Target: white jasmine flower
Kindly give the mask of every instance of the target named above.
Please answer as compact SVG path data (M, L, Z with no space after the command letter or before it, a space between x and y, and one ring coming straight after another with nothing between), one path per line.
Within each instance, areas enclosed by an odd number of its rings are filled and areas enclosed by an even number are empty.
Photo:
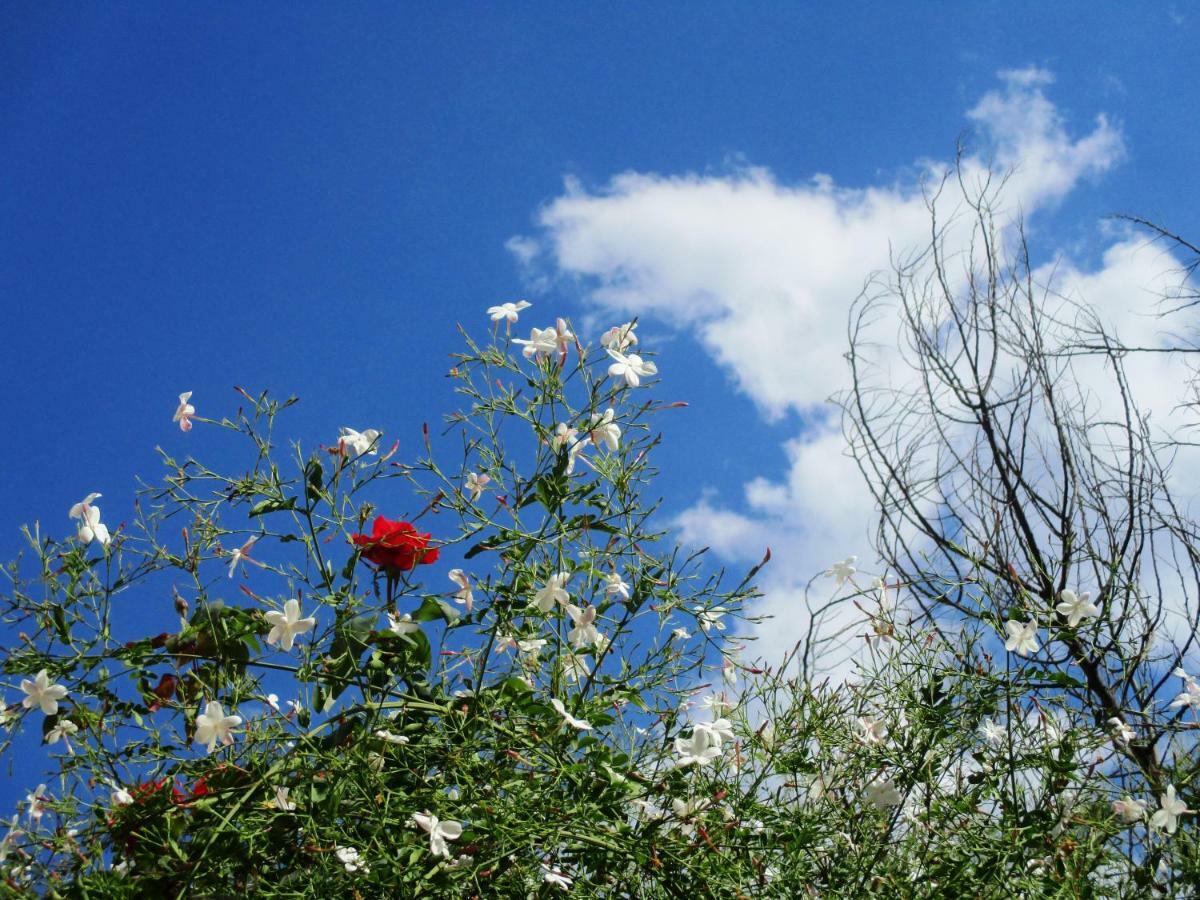
M538 638L530 639L518 639L517 644L518 650L524 654L536 654L548 643L546 639Z
M448 820L443 822L426 810L424 813L414 813L411 820L429 834L430 838L431 852L435 855L449 859L451 855L446 842L458 839L463 831L460 823Z
M592 725L585 720L581 719L575 717L567 711L562 701L556 698L552 698L550 702L553 707L563 718L566 723L572 727L579 730L592 730Z
M719 742L714 743L712 734L704 729L694 728L691 737L677 736L674 740L674 748L678 758L675 765L680 768L692 765L703 767L721 756L722 750Z
M718 718L710 722L701 722L694 725L693 731L701 731L709 737L710 742L718 746L727 740L732 741L734 737L732 723L727 718Z
M465 491L468 495L473 503L478 501L482 493L487 487L491 480L490 476L484 473L468 472L465 479Z
M689 640L691 636L685 627L680 627L672 630L672 636L677 639L682 640Z
M291 652L296 637L306 633L315 627L315 617L300 617L300 604L298 599L290 599L285 602L283 613L272 610L265 613L266 620L272 626L266 640L269 645L279 645L284 652Z
M586 659L573 653L567 653L562 658L562 671L565 678L571 683L577 683L580 679L585 678L591 673Z
M846 581L851 580L857 571L856 567L857 555L851 555L842 561L835 563L824 572L824 576L834 578L836 582L836 587L840 588Z
M1074 628L1085 618L1094 618L1100 614L1099 608L1094 604L1090 602L1090 593L1086 592L1077 595L1074 591L1065 588L1060 595L1061 602L1055 607L1058 613L1067 618L1068 626Z
M603 443L610 451L616 453L619 449L619 443L621 436L621 430L614 420L614 412L613 408L608 408L603 414L595 413L591 416L591 425L589 431L592 442L597 445Z
M45 736L45 744L51 745L63 740L66 745L69 752L74 752L71 748L69 738L78 732L78 727L75 723L68 719L60 719L57 723Z
M410 739L406 736L394 733L384 729L379 729L374 732L375 737L387 742L399 745L405 745L410 743Z
M20 683L20 688L26 695L22 700L22 706L28 710L38 706L44 714L48 716L57 714L59 709L59 701L67 697L68 691L64 686L50 682L46 669L41 669L33 679L23 679Z
M1126 823L1132 823L1140 821L1145 817L1148 804L1144 799L1135 799L1127 794L1122 798L1112 802L1113 813Z
M29 818L36 820L40 820L44 813L44 803L47 798L45 784L40 784L35 791L26 795L26 800L28 804L27 811Z
M290 791L290 787L284 786L276 786L274 790L274 799L269 803L276 809L283 812L289 812L296 810L296 804L289 799Z
M609 367L608 374L615 379L623 379L628 387L639 387L641 378L655 376L658 372L656 365L650 361L645 361L637 354L626 354L608 347L606 351L614 361Z
M110 795L110 802L113 807L121 807L131 805L134 801L132 794L124 787L113 785L113 789Z
M564 358L569 348L576 341L576 336L571 332L565 319L558 317L555 328L557 349L560 356Z
M338 450L349 459L353 460L365 455L377 455L377 443L382 433L375 429L370 429L360 432L348 427L341 427L338 442Z
M737 668L733 661L728 656L724 656L722 662L722 677L725 684L731 688L736 686L737 676Z
M1165 830L1169 834L1174 834L1177 830L1179 818L1183 815L1192 813L1176 795L1176 787L1172 784L1168 784L1165 793L1160 796L1160 808L1151 817L1150 824L1152 828Z
M1181 669L1177 669L1175 673L1180 675L1184 680L1184 689L1171 703L1168 708L1175 708L1186 706L1196 709L1200 709L1200 684L1193 678Z
M513 343L523 346L523 354L526 359L534 359L542 355L548 355L555 354L558 350L558 333L555 327L550 327L543 329L535 328L531 329L530 340L514 339Z
M606 595L612 597L619 597L627 602L630 598L630 585L623 581L622 577L619 572L615 571L605 576L604 580L605 584L604 589Z
M493 322L498 322L505 319L509 327L517 322L521 311L530 308L532 304L524 300L513 302L507 302L489 307L487 312Z
M569 890L573 883L573 879L565 874L559 869L544 862L539 863L542 870L543 882L560 888L564 891Z
M335 849L335 854L339 861L343 863L346 872L351 873L362 871L364 874L369 873L370 869L362 860L358 850L353 847L344 847L340 846Z
M578 457L586 448L590 441L588 437L579 438L580 432L564 423L557 423L554 435L549 442L552 449L557 453L565 446L568 452L566 474L573 474Z
M865 798L878 809L883 810L897 806L901 803L902 797L894 782L889 778L881 778L867 785L864 791Z
M572 646L576 648L596 644L601 640L601 636L594 624L597 614L595 605L589 605L586 609L581 610L573 604L567 603L566 609L574 626L568 633L567 637Z
M710 694L703 698L700 702L701 708L712 711L714 715L718 716L725 711L732 709L733 705L724 695Z
M75 504L69 510L68 516L79 521L77 537L85 545L95 541L106 547L111 539L108 528L100 521L100 510L98 506L92 505L94 500L102 496L100 493L93 492L88 494L83 501Z
M1003 745L1007 736L1006 730L990 718L986 718L981 724L978 730L988 745L994 748Z
M672 814L679 820L678 827L681 833L688 837L692 837L695 833L696 829L693 819L710 807L711 801L706 798L701 798L685 801L675 798L671 799Z
M234 741L232 730L243 722L242 718L236 715L226 715L221 704L214 700L207 703L203 713L198 714L195 721L196 725L194 740L205 745L210 754L219 742L230 746Z
M1136 734L1135 730L1118 717L1111 717L1107 721L1113 732L1114 740L1119 743L1128 743L1136 738Z
M473 594L471 582L462 569L456 568L448 571L448 576L451 581L458 586L458 590L454 595L453 599L461 605L465 605L467 613L471 612L473 608Z
M559 572L550 576L545 585L538 590L531 605L536 606L542 613L547 614L558 604L567 605L570 600L570 595L564 588L571 575L567 572Z
M196 413L195 407L189 402L193 392L187 391L179 395L179 402L176 410L172 418L172 422L178 422L181 431L187 432L193 428L191 419Z
M230 562L228 568L228 577L233 578L239 563L249 563L264 568L264 564L250 557L250 555L258 539L258 536L252 536L240 547L233 550L230 555Z
M717 606L707 610L700 607L694 607L700 627L705 633L709 633L714 628L719 631L725 630L725 626L721 619L727 613L727 609L721 606Z
M411 614L406 613L398 616L392 613L388 613L387 617L389 624L389 630L398 635L405 635L420 631L420 625L412 619Z
M1036 616L1026 623L1020 623L1014 620L1009 620L1004 623L1007 634L1005 646L1006 651L1026 655L1036 653L1039 648L1037 637L1038 623Z
M619 326L614 326L602 334L600 341L602 347L623 353L628 347L638 344L638 338L634 332L637 326L637 322L629 322Z
M861 732L858 739L868 746L875 746L883 744L887 738L888 730L882 719L874 719L867 717L858 717L857 724Z

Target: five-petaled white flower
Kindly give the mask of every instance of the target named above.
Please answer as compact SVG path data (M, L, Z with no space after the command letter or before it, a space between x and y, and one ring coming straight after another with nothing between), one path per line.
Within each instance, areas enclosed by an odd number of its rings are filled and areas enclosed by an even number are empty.
M1040 647L1037 640L1038 623L1036 616L1031 618L1029 622L1021 623L1014 620L1009 620L1005 622L1007 637L1005 644L1006 651L1024 655L1036 653Z
M67 688L61 685L51 683L46 669L41 669L33 679L23 679L20 683L20 689L27 695L22 700L22 706L28 710L38 706L46 716L57 714L59 709L59 701L65 698L68 693Z
M349 427L341 427L338 442L338 450L348 459L352 460L365 455L378 455L377 443L382 434L378 430L371 428L361 432Z
M110 795L110 802L113 807L121 807L130 805L134 802L134 798L130 792L125 788L118 785L112 785L113 789Z
M1168 784L1165 793L1160 796L1160 809L1153 814L1150 821L1151 827L1164 830L1171 835L1177 831L1178 820L1182 815L1192 813L1176 795L1176 787L1172 784Z
M856 567L857 555L850 555L845 559L835 563L824 572L824 576L835 578L836 582L836 587L841 587L846 581L851 580L857 571Z
M232 730L243 722L242 717L235 715L226 715L221 704L215 701L208 701L203 712L198 714L195 721L196 725L194 740L205 745L207 752L211 753L219 741L230 746L234 741Z
M543 882L560 888L565 891L569 890L573 883L573 879L565 874L559 869L544 862L540 863L543 875Z
M990 718L986 718L981 724L978 729L987 744L992 747L999 747L1004 743L1007 735L1004 727L995 722Z
M557 353L559 348L557 329L552 326L544 329L532 328L529 340L514 338L513 343L523 346L523 354L526 359L534 359L542 355L551 355Z
M465 491L472 502L477 502L491 480L490 476L484 473L468 472L465 478Z
M721 619L728 612L723 606L717 606L707 610L698 607L694 607L699 625L704 632L708 633L714 628L719 631L723 631L725 626Z
M31 819L40 820L44 812L44 802L47 798L45 784L39 784L35 791L26 795L26 800L28 804L27 814Z
M575 341L576 337L570 330L566 320L560 317L556 319L556 324L555 328L557 349L560 356L564 359L569 348Z
M507 302L497 305L489 307L487 312L492 321L498 322L503 319L510 325L516 323L518 320L520 312L532 306L530 302L523 300L513 302Z
M1061 602L1055 607L1058 613L1067 618L1068 626L1074 628L1085 618L1093 618L1100 614L1099 608L1094 604L1090 602L1090 592L1079 594L1069 589L1064 589L1060 595Z
M359 851L353 847L344 847L340 846L335 849L335 854L339 861L342 862L346 871L352 873L359 871L369 873L369 868L362 860Z
M265 613L266 620L272 626L266 640L269 645L279 645L284 652L291 652L296 636L306 633L314 628L316 623L315 617L300 617L300 603L298 599L290 599L285 602L283 612L271 610Z
M623 352L629 347L638 344L638 337L634 332L637 326L637 322L629 322L619 326L614 326L603 333L600 339L601 346L605 348Z
M1114 740L1118 743L1128 743L1135 739L1136 735L1135 730L1118 717L1111 717L1107 721L1113 732Z
M190 390L179 395L179 403L171 421L179 423L180 430L184 432L190 431L193 427L191 419L196 413L195 407L189 401L192 394Z
M737 668L734 662L728 656L724 656L722 662L722 677L726 685L732 688L736 686L737 676Z
M233 579L239 563L248 563L265 568L265 564L251 557L250 555L258 539L258 536L252 536L240 547L236 548L231 552L230 561L228 568L228 577Z
M548 613L558 604L567 605L571 599L569 594L564 588L571 575L566 572L560 572L550 576L546 583L535 595L532 605L536 606L542 613Z
M379 729L374 732L375 737L386 742L398 745L405 745L410 743L410 739L406 736L394 733L385 729Z
M885 722L881 719L874 719L867 717L859 717L856 724L860 730L859 740L869 746L883 744L887 738L888 730Z
M458 586L459 590L455 593L453 599L461 605L465 605L467 613L471 612L473 608L473 592L471 583L468 577L462 569L456 568L448 571L448 576L451 581Z
M45 736L45 744L51 745L63 740L69 752L74 753L71 747L69 738L78 732L78 726L70 720L65 718L59 720L54 727L47 732Z
M894 782L889 778L880 778L867 785L864 791L865 798L876 808L882 810L897 806L901 803L902 797Z
M414 813L411 820L430 835L431 853L448 859L452 856L446 842L458 839L463 831L460 823L448 820L444 821L439 820L437 816L430 814L427 810L423 813Z
M707 735L710 741L720 747L725 740L734 740L734 734L732 724L728 719L722 717L709 722L701 722L694 725L694 732L699 731Z
M689 640L691 636L685 627L680 627L672 630L672 637L681 640Z
M608 374L615 379L621 379L630 387L639 387L641 378L655 376L658 372L656 365L650 361L645 361L637 354L626 354L608 347L606 351L614 361L608 369Z
M589 431L592 442L597 445L603 443L612 452L617 452L619 448L619 443L621 436L621 430L614 420L614 412L613 408L607 408L603 414L597 413L592 413Z
M283 812L289 812L296 810L296 804L289 799L290 791L290 787L286 786L276 786L274 790L274 799L268 802L274 808Z
M590 668L585 658L572 653L566 653L562 658L562 673L569 683L576 683L581 679L590 676Z
M580 431L563 423L558 423L553 436L550 440L551 449L558 453L566 446L567 452L567 466L566 471L568 475L573 474L578 457L584 452L590 442L590 437L579 437Z
M592 725L585 720L577 718L567 711L562 701L556 698L552 698L550 702L553 707L569 726L579 730L592 730Z
M577 648L585 646L598 644L603 638L594 625L597 615L597 611L595 605L590 605L585 609L581 609L573 604L567 603L566 609L574 626L568 633L567 637L572 646Z
M674 748L678 758L675 765L680 768L692 765L705 766L721 756L722 750L720 743L713 740L713 735L709 731L696 727L690 737L677 736L674 740Z
M88 494L85 499L73 505L68 512L69 517L79 521L77 536L80 541L86 545L94 541L98 542L103 546L107 546L111 538L109 530L100 520L100 508L93 505L93 501L103 495L94 492Z
M388 613L389 630L398 635L405 635L414 633L420 630L420 625L412 619L411 614L406 613L398 616L392 613Z
M1127 794L1122 798L1112 802L1113 813L1126 823L1131 823L1139 821L1144 818L1148 805L1146 800L1133 798Z
M619 573L614 571L604 577L605 584L604 589L607 596L618 596L626 601L630 599L630 585L624 581Z
M1183 706L1188 706L1194 709L1200 709L1200 684L1182 668L1181 667L1174 669L1174 674L1184 679L1184 689L1171 703L1168 708L1177 708Z

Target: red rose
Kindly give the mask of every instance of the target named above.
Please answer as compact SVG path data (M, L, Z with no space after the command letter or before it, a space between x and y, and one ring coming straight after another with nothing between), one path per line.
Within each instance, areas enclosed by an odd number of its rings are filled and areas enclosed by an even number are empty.
M439 549L428 546L431 535L419 533L411 523L389 520L380 514L374 521L371 535L355 534L351 538L355 545L363 547L362 557L391 574L412 570L418 563L427 564L435 562L439 555Z

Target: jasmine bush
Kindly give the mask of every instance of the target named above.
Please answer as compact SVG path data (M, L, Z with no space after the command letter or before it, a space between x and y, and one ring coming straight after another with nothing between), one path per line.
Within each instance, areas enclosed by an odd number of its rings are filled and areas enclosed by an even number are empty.
M10 892L57 896L517 897L1098 896L1188 895L1199 868L1192 814L1192 722L1200 692L1186 672L1176 704L1146 698L1134 719L1089 697L1094 677L1120 678L1100 654L1071 655L1103 611L1073 587L1033 588L964 541L955 568L884 556L888 569L864 574L854 557L832 565L823 584L861 612L843 632L815 633L786 660L753 660L739 638L758 569L734 578L675 546L655 522L655 419L677 405L658 399L656 366L639 348L635 321L612 328L590 346L563 320L516 340L508 333L530 304L493 306L494 338L484 346L467 337L451 371L463 403L446 421L458 449L449 462L432 450L406 461L379 431L346 429L327 448L276 443L292 401L242 392L243 406L208 419L182 394L174 419L195 443L193 457L163 459L165 472L111 528L93 493L69 509L72 529L26 528L27 552L5 569L4 622L16 639L4 658L4 755L41 733L47 775L13 817L0 848L0 876ZM205 443L225 434L243 443L246 465L226 474L204 464ZM832 680L820 663L849 643L856 665ZM148 608L171 610L172 628L147 635ZM1051 665L1038 657L1046 643L1069 651Z

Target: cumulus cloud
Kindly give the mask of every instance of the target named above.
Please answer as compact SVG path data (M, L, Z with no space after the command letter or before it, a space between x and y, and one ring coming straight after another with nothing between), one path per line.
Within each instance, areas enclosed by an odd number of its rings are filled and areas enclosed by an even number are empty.
M845 360L847 312L872 272L888 269L890 260L929 243L929 204L936 193L950 253L969 240L969 226L956 233L955 215L963 200L953 160L925 160L907 164L889 183L847 187L820 173L801 183L785 184L764 167L744 166L719 174L625 172L594 189L568 178L563 192L538 211L536 235L516 237L509 245L531 278L566 278L582 284L596 309L616 317L651 316L695 333L704 348L769 421L800 413L808 426L785 446L789 468L781 479L757 478L745 485L741 499L730 507L710 492L675 522L685 543L707 543L729 559L756 561L767 543L776 551L759 612L790 612L758 630L756 652L775 657L807 632L808 621L795 611L812 575L848 553L867 555L863 545L873 506L853 461L847 457L837 417L828 414L827 399L849 383ZM1082 182L1101 175L1121 161L1125 147L1119 127L1101 115L1076 136L1046 92L1053 79L1045 70L1029 68L999 73L999 84L966 112L976 134L957 168L968 195L999 171L1009 172L1002 196L1009 213L1029 216L1058 203ZM1063 260L1038 274L1062 292L1084 295L1124 330L1133 315L1149 313L1154 291L1174 264L1167 255L1127 236L1110 246L1098 270L1086 271ZM1137 340L1156 340L1154 320L1136 320ZM1174 376L1163 369L1146 374L1153 384Z

